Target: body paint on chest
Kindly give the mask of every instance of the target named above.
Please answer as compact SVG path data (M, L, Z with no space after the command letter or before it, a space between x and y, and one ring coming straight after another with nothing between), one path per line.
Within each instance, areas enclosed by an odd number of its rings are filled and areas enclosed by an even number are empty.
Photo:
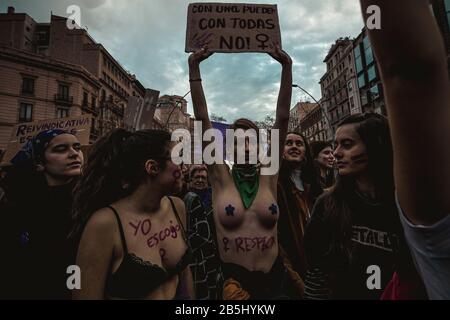
M150 233L151 229L152 229L152 225L150 219L141 220L136 222L129 222L129 225L134 229L133 235L137 236L140 234L147 236L150 234L150 237L146 240L148 247L153 248L161 242L171 238L176 240L182 227L178 224L174 225L172 219L170 222L170 226L162 229L154 233Z
M223 243L223 250L226 252L233 249L228 246L231 244L229 243L234 244L234 248L233 248L236 253L245 253L254 251L258 251L263 252L266 250L270 249L274 246L275 242L275 236L270 237L238 237L231 239L227 237L223 237L222 241Z

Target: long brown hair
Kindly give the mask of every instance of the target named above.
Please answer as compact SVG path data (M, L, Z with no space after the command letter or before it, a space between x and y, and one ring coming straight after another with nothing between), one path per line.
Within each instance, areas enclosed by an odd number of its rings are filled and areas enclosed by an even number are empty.
M366 147L368 156L368 171L369 177L375 186L375 191L377 195L377 199L383 203L394 201L393 155L392 146L388 122L384 116L373 113L366 113L352 115L342 120L338 125L338 127L348 124L357 124L356 130ZM324 196L325 217L329 220L329 224L331 227L331 237L332 239L329 253L343 253L347 258L351 258L350 244L352 221L352 215L349 205L352 198L355 194L356 187L354 177L342 176L338 175L336 183Z
M132 132L122 129L115 129L98 140L93 146L90 152L81 177L74 190L74 203L72 211L73 227L70 237L79 237L87 222L94 212L132 193L146 177L145 170L145 162L150 159L156 160L163 169L169 156L169 144L171 137L168 132L161 130L145 130Z

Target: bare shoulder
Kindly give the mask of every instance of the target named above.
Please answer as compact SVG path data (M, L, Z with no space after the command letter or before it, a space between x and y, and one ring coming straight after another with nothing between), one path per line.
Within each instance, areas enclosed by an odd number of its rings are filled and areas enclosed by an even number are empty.
M170 200L171 198L177 210L179 209L185 211L185 205L183 200L178 197L172 196L171 195Z
M186 209L184 201L181 199L180 198L171 196L170 199L172 200L176 210L183 224L186 225ZM168 200L167 198L163 198L166 199L164 200L168 202Z
M119 232L117 221L111 209L107 208L103 208L93 213L93 214L88 221L82 233L78 253L78 259L89 261L93 258L91 254L95 254L95 257L99 259L102 258L109 259L110 256L114 251L120 241Z
M114 232L117 227L117 222L116 218L114 214L110 208L102 208L92 214L86 225L84 232L97 237L106 236L111 236Z

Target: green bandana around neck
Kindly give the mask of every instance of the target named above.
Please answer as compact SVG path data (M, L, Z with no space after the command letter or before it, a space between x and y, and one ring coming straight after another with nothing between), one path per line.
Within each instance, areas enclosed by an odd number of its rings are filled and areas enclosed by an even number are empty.
M259 188L259 173L258 166L256 165L251 167L241 168L233 166L232 170L232 174L235 185L238 190L245 208L248 209L251 205L256 196L257 192Z

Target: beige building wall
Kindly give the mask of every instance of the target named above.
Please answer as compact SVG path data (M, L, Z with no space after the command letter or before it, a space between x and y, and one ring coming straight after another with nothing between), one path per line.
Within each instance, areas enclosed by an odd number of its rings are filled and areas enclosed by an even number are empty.
M123 127L123 119L129 96L137 96L143 99L146 89L137 78L122 66L101 44L96 42L85 29L67 29L65 17L51 15L50 22L38 23L25 13L16 13L13 7L9 7L7 13L0 13L0 46L2 57L0 61L1 65L0 110L0 150L9 138L10 128L18 122L20 103L24 102L33 105L32 121L52 118L56 116L58 107L69 108L68 115L77 115L83 113L89 113L93 115L92 141L114 128ZM21 92L22 80L23 76L35 78L35 90L33 95L26 95ZM63 101L57 96L59 83L69 85L69 101ZM156 122L155 127L162 127L161 122ZM17 52L8 52L14 48ZM175 119L179 118L175 113Z
M34 121L57 118L57 108L68 110L68 116L77 116L87 112L82 107L84 92L87 92L89 97L97 97L100 85L86 70L80 67L59 62L27 52L3 47L0 51L0 102L1 109L0 116L0 149L4 150L10 137L12 127L19 122L19 111L21 103L32 104L32 112L31 121ZM22 84L24 78L34 79L34 89L32 94L22 92ZM68 101L61 100L58 93L60 83L69 87Z

